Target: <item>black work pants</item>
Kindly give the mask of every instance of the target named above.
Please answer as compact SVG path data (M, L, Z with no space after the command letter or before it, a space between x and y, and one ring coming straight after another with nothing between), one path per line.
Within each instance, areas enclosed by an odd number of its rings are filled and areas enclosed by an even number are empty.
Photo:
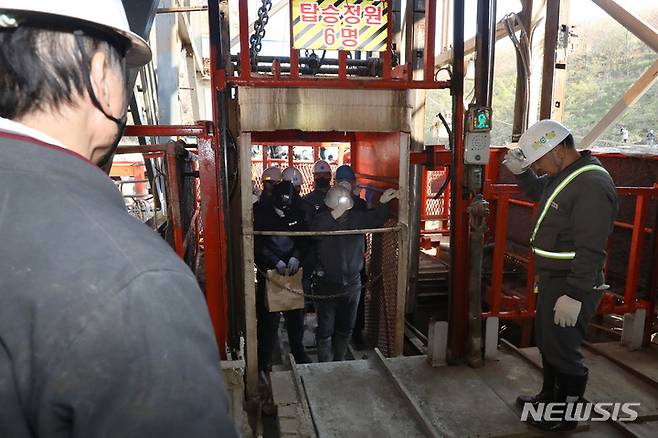
M601 291L593 290L584 297L576 325L572 327L561 327L554 323L554 307L558 298L568 292L571 287L566 280L566 276L552 274L548 272L539 272L538 277L538 289L537 304L535 322L535 337L537 345L545 359L561 373L572 375L584 375L586 368L583 363L583 356L581 350L589 322L595 313L602 296Z

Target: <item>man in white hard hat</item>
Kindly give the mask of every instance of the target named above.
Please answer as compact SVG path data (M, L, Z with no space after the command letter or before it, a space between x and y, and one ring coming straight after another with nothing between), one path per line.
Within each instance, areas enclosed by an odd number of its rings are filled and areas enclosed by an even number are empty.
M315 272L313 283L313 289L318 325L316 336L319 360L323 362L332 360L339 361L344 360L349 340L355 325L361 288L361 271L364 265L365 241L362 234L353 235L317 236L317 242ZM374 210L366 211L353 209L354 203L351 191L340 185L336 185L329 190L325 199L328 210L318 214L310 225L311 231L331 231L364 229L381 227L389 217L388 202L398 197L398 191L391 189L385 190L380 199L380 203Z
M108 164L125 125L127 108L126 67L138 67L150 61L150 49L142 38L130 31L121 1L27 0L0 0L0 257L0 436L16 438L69 436L92 437L180 437L237 436L228 416L227 398L219 364L219 355L204 297L193 274L159 236L126 213L120 191L99 167Z
M294 187L298 194L300 193L304 180L302 173L296 167L290 166L285 169L282 173L282 180L290 182Z
M543 359L543 385L539 394L532 396L520 396L516 402L522 406L527 403L554 402L569 403L566 413L573 412L584 393L589 371L584 365L581 348L589 321L596 311L604 289L603 269L606 255L606 242L612 230L617 210L617 195L613 180L590 151L577 151L570 131L561 123L550 120L542 120L531 127L521 136L518 147L507 152L504 163L511 172L515 174L520 188L533 200L539 202L539 214L534 225L530 241L534 256L536 277L537 307L535 322L535 338ZM533 424L546 431L562 431L574 429L578 422L567 420L564 414L560 421L541 421Z
M357 184L355 173L350 165L344 164L337 168L335 174L336 185L341 185L351 192L354 205L352 208L356 210L367 211L369 206L366 201L359 196L360 188ZM361 271L361 284L362 288L358 306L356 319L352 337L355 346L358 350L362 350L366 348L366 340L362 333L365 328L365 300L366 288L368 280L364 263L364 267ZM364 234L363 238L366 238Z
M304 201L307 205L309 215L308 220L310 221L313 215L317 214L325 209L324 198L331 185L332 173L330 165L325 160L320 160L315 162L313 168L314 190L303 197Z
M282 172L280 168L275 166L266 168L261 175L261 178L263 189L260 195L259 203L266 204L271 204L274 188L278 183L282 181Z

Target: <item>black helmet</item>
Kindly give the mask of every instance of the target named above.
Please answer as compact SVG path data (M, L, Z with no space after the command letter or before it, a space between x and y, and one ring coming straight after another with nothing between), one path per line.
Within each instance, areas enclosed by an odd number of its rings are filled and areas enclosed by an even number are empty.
M285 213L289 212L293 206L293 205L297 203L299 196L294 186L291 182L287 181L283 181L276 184L273 194L273 202L274 206Z

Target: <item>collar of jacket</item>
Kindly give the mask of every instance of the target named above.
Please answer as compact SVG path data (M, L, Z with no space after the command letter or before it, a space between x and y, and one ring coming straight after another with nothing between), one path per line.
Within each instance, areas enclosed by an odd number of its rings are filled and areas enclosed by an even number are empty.
M70 150L46 143L31 137L8 132L0 132L0 169L37 174L54 178L64 179L78 187L80 191L91 192L98 202L109 202L125 209L121 194L111 179L100 168L84 157Z
M601 165L600 161L595 157L593 157L590 150L582 150L584 151L579 151L580 157L575 161L557 174L555 179L562 179L566 176L570 174L575 170L580 168L584 166L592 164Z

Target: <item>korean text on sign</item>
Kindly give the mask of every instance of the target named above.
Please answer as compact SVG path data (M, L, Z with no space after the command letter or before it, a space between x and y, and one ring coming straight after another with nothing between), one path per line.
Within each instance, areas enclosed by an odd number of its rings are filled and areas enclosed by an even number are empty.
M293 30L294 48L301 49L328 50L344 50L385 51L387 35L387 2L380 0L364 0L356 4L351 0L321 0L315 1L293 0Z

